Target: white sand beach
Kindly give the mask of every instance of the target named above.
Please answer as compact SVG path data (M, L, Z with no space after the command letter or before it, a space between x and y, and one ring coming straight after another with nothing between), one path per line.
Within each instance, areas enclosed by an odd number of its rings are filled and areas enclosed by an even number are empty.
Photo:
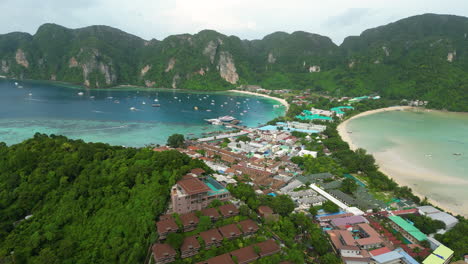
M245 94L251 95L264 97L267 98L278 101L280 103L286 107L286 112L288 111L289 107L289 103L285 100L284 99L271 96L263 94L253 92L237 90L228 90L228 92L233 92Z
M458 202L453 200L447 200L440 196L440 193L428 190L427 185L454 186L468 185L467 180L449 176L440 173L418 165L414 163L409 159L404 157L405 149L395 148L386 149L385 151L373 153L375 159L380 171L390 177L401 186L407 186L411 188L414 194L423 199L427 197L431 203L454 215L458 214L468 216L468 208L462 201ZM360 117L388 111L418 109L418 108L406 106L397 106L369 111L362 113L342 122L337 128L339 133L343 140L349 144L351 149L355 151L358 147L352 141L347 125L350 120Z

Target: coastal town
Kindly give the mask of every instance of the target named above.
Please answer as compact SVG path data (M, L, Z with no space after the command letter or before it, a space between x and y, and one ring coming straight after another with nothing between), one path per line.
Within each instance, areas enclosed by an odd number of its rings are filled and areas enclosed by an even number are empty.
M148 263L162 264L169 263L313 263L380 264L401 263L446 264L451 263L454 251L435 238L455 227L460 220L455 217L412 195L410 190L398 187L392 192L387 189L378 190L377 184L365 173L377 168L365 169L375 164L363 164L352 170L340 168L337 157L340 150L336 129L336 125L354 113L360 102L365 105L379 101L382 97L375 95L347 98L326 98L327 106L331 100L333 106L326 109L310 107L311 104L319 105L315 96L305 93L287 98L295 108L291 114L291 106L283 99L279 100L289 112L290 120L276 120L255 128L230 123L235 118L221 117L215 121L232 129L204 138L185 139L182 144L172 144L168 138L168 146L155 146L154 151L176 150L194 159L203 160L208 169L194 169L177 181L171 190L171 198L165 214L159 217L155 224L157 239L149 251ZM254 87L248 92L265 96L272 91ZM289 90L278 90L275 95L282 97Z

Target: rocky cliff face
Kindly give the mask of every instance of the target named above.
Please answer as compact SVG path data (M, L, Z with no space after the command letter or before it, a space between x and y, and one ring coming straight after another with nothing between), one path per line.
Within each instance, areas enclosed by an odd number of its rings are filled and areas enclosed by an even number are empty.
M218 67L220 74L221 78L222 78L226 81L232 84L236 84L239 80L239 76L236 71L237 71L231 54L228 52L223 51L220 54L219 62Z
M30 67L29 66L29 63L27 59L26 60L26 55L22 49L18 49L15 56L16 63L26 68Z

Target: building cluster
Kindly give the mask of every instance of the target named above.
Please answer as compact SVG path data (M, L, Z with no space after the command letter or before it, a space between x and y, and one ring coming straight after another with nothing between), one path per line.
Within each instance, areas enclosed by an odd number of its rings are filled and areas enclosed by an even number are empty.
M449 249L436 240L423 233L410 222L402 217L408 214L420 214L420 209L414 208L414 209L391 211L384 211L377 213L370 213L362 215L354 215L351 213L342 213L316 217L323 229L328 233L331 242L336 253L341 257L343 262L347 264L391 264L395 263L412 264L420 263L414 258L424 259L423 263L426 264L432 263L445 264L449 262L453 255L453 251ZM424 241L429 241L430 248L426 248Z

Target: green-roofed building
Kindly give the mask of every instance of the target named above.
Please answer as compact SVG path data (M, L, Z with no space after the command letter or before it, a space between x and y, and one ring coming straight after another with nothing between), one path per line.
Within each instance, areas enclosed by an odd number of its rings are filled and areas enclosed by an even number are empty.
M301 115L298 115L295 117L301 120L314 120L325 121L329 121L327 122L333 121L333 118L327 116L323 116L318 114L313 114L309 111L305 109Z
M427 236L412 224L407 221L399 216L390 216L389 219L390 219L390 223L393 228L399 232L408 240L412 243L417 244L427 239Z
M452 257L454 253L454 251L447 247L443 245L440 245L437 249L432 252L432 254L427 257L423 262L423 264L445 264L449 263L449 262Z
M329 109L334 112L335 112L337 116L341 117L346 113L342 110L344 109L346 110L350 109L354 109L353 107L349 106L338 106L340 107L336 107Z

